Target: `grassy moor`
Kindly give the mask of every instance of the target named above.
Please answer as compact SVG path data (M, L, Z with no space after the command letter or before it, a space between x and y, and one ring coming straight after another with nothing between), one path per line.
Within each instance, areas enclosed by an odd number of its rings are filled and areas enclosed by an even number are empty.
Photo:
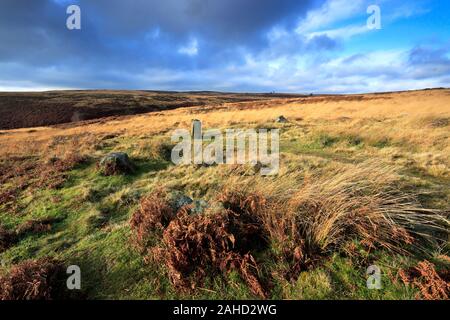
M450 89L434 89L374 94L332 95L226 94L206 92L87 91L60 91L37 93L0 93L0 299L388 299L450 299L449 223L450 207ZM170 135L176 129L190 129L193 119L200 120L204 129L250 129L271 128L280 130L280 166L278 175L264 176L255 173L258 167L247 164L197 164L173 165L170 154L175 144ZM82 269L82 288L74 293L66 288L66 267L73 265ZM375 290L369 286L371 267L380 272L381 287ZM103 157L115 154L120 161L111 162Z

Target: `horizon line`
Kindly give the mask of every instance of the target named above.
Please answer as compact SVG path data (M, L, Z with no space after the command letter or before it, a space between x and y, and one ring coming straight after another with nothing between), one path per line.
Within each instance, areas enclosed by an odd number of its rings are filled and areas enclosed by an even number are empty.
M92 89L55 89L33 90L0 90L0 93L41 93L64 92L91 92L100 91L123 92L152 92L156 93L160 92L165 93L206 93L229 94L252 94L259 95L257 94L270 95L270 94L277 95L295 95L299 96L324 95L350 95L373 94L381 94L396 93L420 91L443 90L449 90L450 87L427 87L429 88L409 89L386 91L352 92L354 93L336 92L307 92L309 93L302 92L262 91L231 91L209 90L172 90L150 89L108 89L104 88Z

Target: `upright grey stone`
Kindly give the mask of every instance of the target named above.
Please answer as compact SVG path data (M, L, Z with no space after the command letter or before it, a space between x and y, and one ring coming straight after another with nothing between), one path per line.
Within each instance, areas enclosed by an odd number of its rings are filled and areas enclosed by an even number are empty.
M191 133L194 140L202 140L202 125L200 120L198 120L194 119L193 121L192 119L192 131Z

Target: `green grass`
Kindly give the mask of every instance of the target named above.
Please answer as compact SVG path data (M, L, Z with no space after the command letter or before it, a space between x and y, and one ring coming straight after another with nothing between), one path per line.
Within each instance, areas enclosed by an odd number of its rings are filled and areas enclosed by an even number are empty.
M137 207L139 198L157 187L165 186L171 189L177 189L194 198L208 200L225 186L224 166L200 167L190 166L176 167L163 158L149 158L143 154L132 157L138 169L132 175L105 177L97 172L94 161L72 170L64 187L58 190L38 190L22 193L19 203L23 209L19 215L12 215L0 207L0 223L11 229L32 218L54 217L63 219L54 225L50 232L27 236L10 249L0 254L1 269L6 270L13 264L28 259L50 256L60 258L68 264L80 265L82 272L82 290L92 299L256 299L236 273L207 277L204 284L193 293L182 292L172 287L166 273L166 267L157 263L144 264L141 254L131 244L128 220ZM326 259L315 269L302 271L297 280L290 282L280 276L273 277L271 285L271 298L278 299L413 299L416 291L392 280L399 268L414 264L419 258L403 258L382 252L367 254L367 261L362 262L336 253ZM350 163L363 160L373 155L373 148L382 149L389 145L389 141L381 141L371 145L358 136L333 136L320 132L307 132L292 126L283 133L281 143L282 167L285 172L319 172L339 163ZM137 138L116 138L104 144L98 151L103 154L115 150L123 150L133 154ZM365 269L372 264L378 264L383 270L383 290L367 290ZM284 268L268 251L260 257L264 274L276 273ZM448 186L449 180L430 180L421 176L425 190L431 184L436 188ZM436 200L440 195L426 195L423 203L449 205ZM414 188L415 177L410 175L404 179ZM346 152L336 152L337 147L345 148Z

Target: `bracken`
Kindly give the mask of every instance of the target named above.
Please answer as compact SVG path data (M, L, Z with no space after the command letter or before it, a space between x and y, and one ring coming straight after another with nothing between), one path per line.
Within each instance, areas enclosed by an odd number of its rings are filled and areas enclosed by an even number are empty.
M450 288L449 276L448 271L440 272L436 271L434 264L426 260L418 262L417 266L413 267L408 270L399 269L398 275L403 282L407 285L412 285L420 290L420 294L416 297L417 299L434 300L449 300Z
M134 235L134 240L140 249L145 250L151 231L157 231L162 232L169 224L171 220L175 217L175 213L169 203L165 200L167 193L162 190L158 190L148 196L143 198L140 203L140 207L138 209L133 215L130 221L131 228Z
M51 300L61 298L61 288L64 283L64 277L65 273L61 263L55 259L45 258L40 260L34 260L26 261L12 267L11 271L7 275L0 277L0 300Z
M213 215L188 215L187 211L181 211L164 232L163 240L166 248L163 252L163 257L169 269L169 275L172 282L178 288L193 288L202 281L208 271L215 272L229 272L236 269L255 295L266 298L267 294L258 276L258 268L255 260L251 252L257 250L257 246L264 243L262 225L251 223L249 217L229 210Z

